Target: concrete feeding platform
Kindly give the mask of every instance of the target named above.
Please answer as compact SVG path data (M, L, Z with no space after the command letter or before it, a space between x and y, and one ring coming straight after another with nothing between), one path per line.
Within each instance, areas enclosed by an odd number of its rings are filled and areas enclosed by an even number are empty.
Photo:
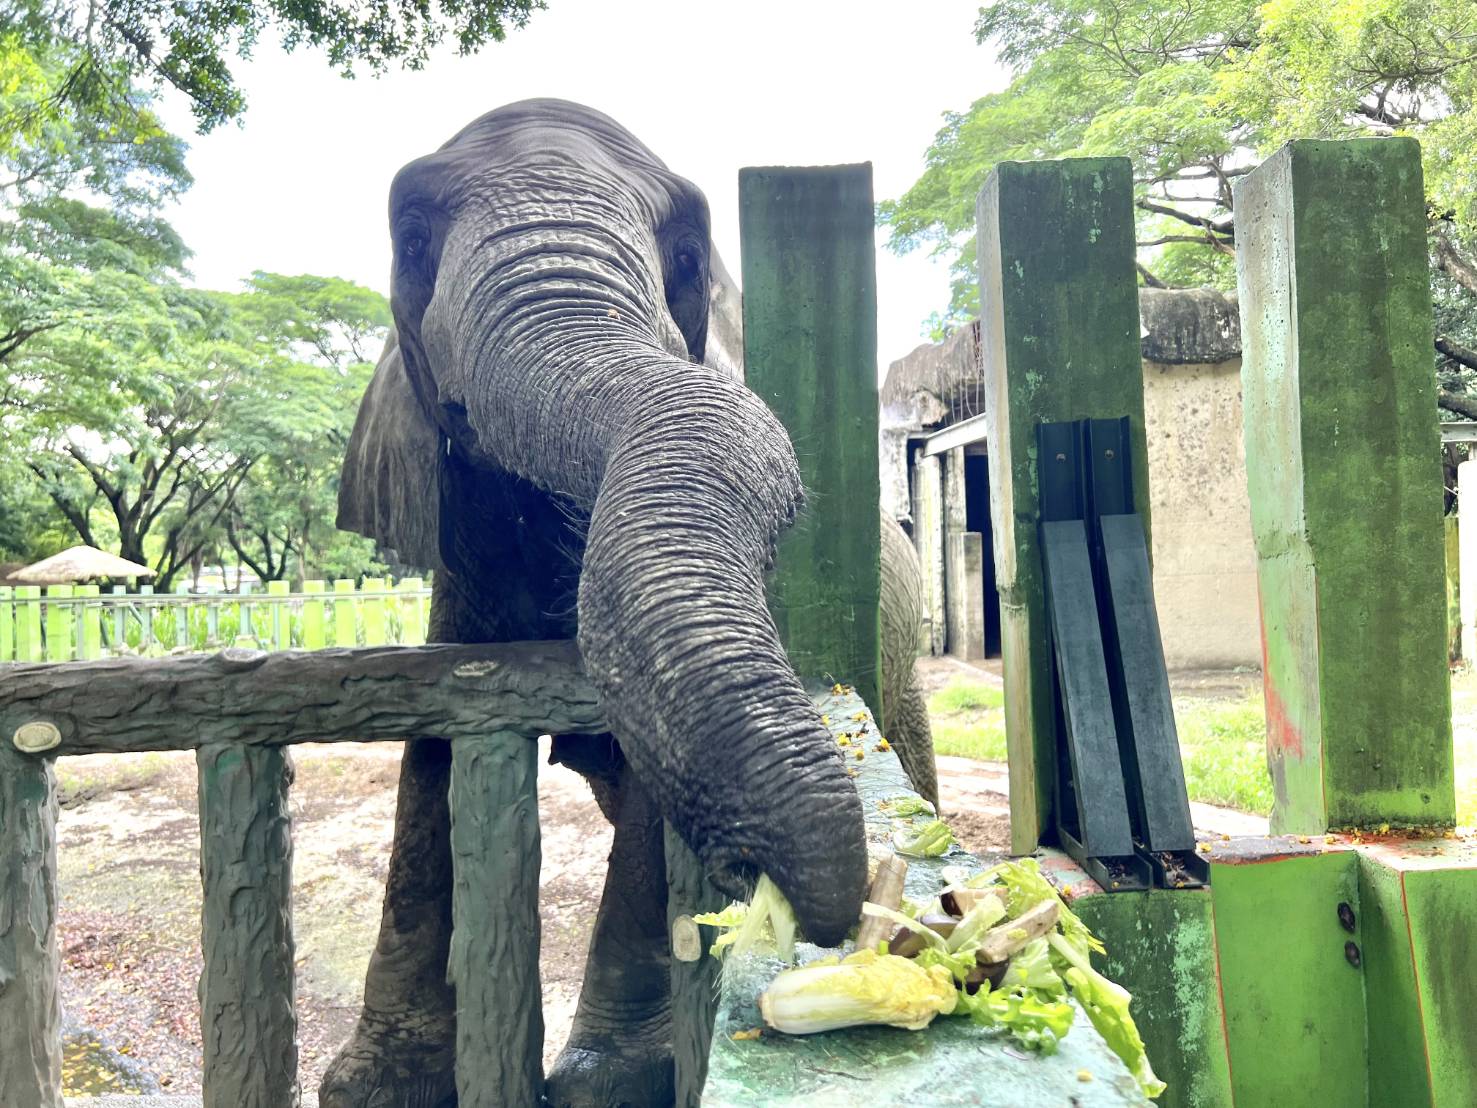
M707 1080L702 1099L705 1108L736 1108L755 1105L853 1106L861 1096L876 1104L989 1105L993 1108L1030 1108L1070 1104L1091 1108L1149 1104L1132 1076L1081 1011L1055 1055L1041 1055L1019 1049L1008 1037L962 1018L938 1017L922 1032L890 1028L856 1028L794 1038L766 1030L756 1039L735 1039L733 1034L763 1027L755 999L782 965L771 959L753 958L725 969ZM888 844L898 821L883 809L882 802L913 794L896 753L878 749L881 736L861 700L849 689L840 694L818 694L817 703L843 746L864 802L869 843ZM942 886L945 865L978 871L999 859L975 857L956 846L937 859L909 859L906 893L913 900L929 896ZM802 960L833 952L800 945Z
M1158 1105L1210 1108L1233 1104L1325 1105L1468 1105L1477 1039L1477 1012L1468 1001L1477 987L1469 937L1477 927L1477 840L1441 831L1423 835L1383 834L1203 838L1200 845L1212 868L1209 889L1106 894L1066 857L1048 851L1042 864L1109 949L1102 970L1134 995L1134 1015L1158 1074L1169 1086Z

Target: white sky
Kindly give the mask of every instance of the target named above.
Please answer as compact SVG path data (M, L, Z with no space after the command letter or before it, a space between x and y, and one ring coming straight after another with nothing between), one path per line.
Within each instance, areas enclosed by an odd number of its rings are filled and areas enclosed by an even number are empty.
M192 250L194 278L205 287L233 288L253 270L340 275L388 292L387 188L398 167L438 146L472 118L503 103L534 96L556 96L586 103L616 118L709 197L717 246L732 273L738 272L737 173L745 165L812 165L872 161L877 199L898 197L917 177L944 110L964 110L975 98L1003 87L1008 77L971 35L980 0L916 0L911 4L822 0L551 0L528 26L471 58L437 56L424 71L344 80L314 51L286 55L263 44L255 61L236 65L249 105L243 123L193 138L188 164L197 181L171 218ZM917 253L900 259L883 249L878 234L879 372L919 343L923 317L948 304L947 268ZM194 133L178 102L165 102L166 119L179 134Z

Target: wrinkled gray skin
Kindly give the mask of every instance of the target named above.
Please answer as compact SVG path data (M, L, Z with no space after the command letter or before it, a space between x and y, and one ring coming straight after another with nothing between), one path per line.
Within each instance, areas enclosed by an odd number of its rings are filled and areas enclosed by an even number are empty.
M342 475L339 523L436 570L431 626L432 641L485 642L577 637L589 674L601 691L612 735L556 736L553 757L585 774L616 835L575 1026L547 1085L551 1105L657 1105L672 1101L662 819L670 820L721 886L738 895L763 871L791 898L807 936L836 943L858 917L867 874L861 806L834 743L787 662L765 605L763 580L777 537L803 504L794 454L783 428L740 380L737 295L711 245L705 198L608 117L570 102L537 99L494 110L397 175L391 191L393 333L363 402ZM361 1022L328 1071L319 1094L324 1108L443 1108L454 1103L452 994L444 979L451 918L446 742L424 738L407 744L381 930L371 962Z
M881 634L883 695L882 730L896 750L915 791L938 807L939 803L935 758L926 703L919 684L916 662L925 610L921 567L912 543L897 522L884 513L881 523Z

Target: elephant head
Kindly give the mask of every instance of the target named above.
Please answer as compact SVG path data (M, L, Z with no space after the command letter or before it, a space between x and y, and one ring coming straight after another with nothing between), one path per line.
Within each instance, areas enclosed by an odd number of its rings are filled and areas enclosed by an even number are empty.
M393 311L398 349L382 361L360 411L341 485L340 526L372 536L408 560L442 565L437 470L449 455L474 468L512 473L568 503L586 525L577 601L578 640L589 674L603 695L608 720L639 779L721 885L729 888L766 871L790 898L808 936L835 943L856 920L866 881L861 804L831 738L788 663L765 604L764 579L778 535L802 507L802 488L786 431L724 361L722 313L733 311L732 287L711 245L706 199L613 120L567 101L535 100L510 105L477 119L438 151L404 166L392 185Z

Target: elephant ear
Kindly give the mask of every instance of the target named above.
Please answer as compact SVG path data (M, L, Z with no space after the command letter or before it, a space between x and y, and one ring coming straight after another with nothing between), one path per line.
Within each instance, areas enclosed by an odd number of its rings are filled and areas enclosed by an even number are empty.
M382 549L392 550L397 561L430 569L441 568L439 541L439 464L441 445L439 432L413 389L399 349L397 335L392 331L358 411L342 470L338 506L337 527L374 539Z
M729 373L740 381L744 380L744 349L741 293L714 248L709 254L709 273L707 338L704 351L703 364Z

